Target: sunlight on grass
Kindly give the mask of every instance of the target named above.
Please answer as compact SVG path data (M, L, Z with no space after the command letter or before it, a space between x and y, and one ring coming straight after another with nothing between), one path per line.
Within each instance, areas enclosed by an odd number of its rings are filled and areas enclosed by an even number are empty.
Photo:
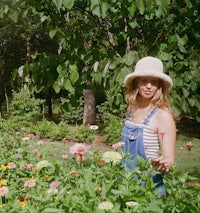
M176 145L176 168L177 172L184 173L188 172L189 174L194 176L200 178L200 169L199 171L200 163L200 157L199 153L200 149L200 139L185 137L187 136L178 135ZM58 160L62 160L62 155L65 154L69 154L69 149L71 145L72 147L72 142L65 143L61 142L46 142L45 145L45 150L46 148L48 154L47 158L50 159ZM91 145L93 150L98 148L100 152L104 152L107 151L112 148L108 146L104 146L97 144L92 143ZM195 146L189 152L185 147L185 146L188 142L192 142ZM69 155L69 159L70 158L74 157L71 155Z

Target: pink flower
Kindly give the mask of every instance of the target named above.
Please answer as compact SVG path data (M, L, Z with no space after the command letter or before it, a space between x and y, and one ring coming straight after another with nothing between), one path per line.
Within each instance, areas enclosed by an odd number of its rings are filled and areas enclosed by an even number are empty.
M121 148L123 146L124 142L119 142L114 144L113 143L112 148L117 149Z
M33 164L29 163L31 164L27 164L27 168L31 169L33 166Z
M0 187L0 196L3 196L7 194L9 190L8 191L8 187L4 186L2 187Z
M36 136L35 135L30 133L29 135L28 133L28 137L31 139L32 139Z
M9 169L13 169L16 168L16 164L12 162L9 162L8 165Z
M57 181L53 181L50 185L50 189L52 189L53 190L58 188L59 184Z
M24 182L24 187L32 188L32 187L36 186L36 180L32 179L28 180Z
M16 158L21 159L22 158L21 154L16 154L15 156Z
M88 150L92 147L91 146L83 144L84 143L76 143L71 147L70 148L69 152L73 154L83 154Z
M32 153L36 154L34 153L38 153L38 149L34 149L33 148Z
M63 159L67 159L68 157L68 155L67 154L63 154L62 157Z
M190 142L185 145L185 146L188 151L190 151L194 146L195 145L191 143L193 142Z
M22 141L22 144L25 145L28 143L26 141Z
M21 170L25 170L26 168L27 167L23 165L21 166L20 167Z
M86 160L86 159L83 155L79 154L76 154L76 161L80 161L81 162Z

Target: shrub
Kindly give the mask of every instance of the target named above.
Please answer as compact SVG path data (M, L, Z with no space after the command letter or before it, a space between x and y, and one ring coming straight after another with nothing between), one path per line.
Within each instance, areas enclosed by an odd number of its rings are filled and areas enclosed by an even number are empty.
M123 122L122 119L121 119L116 116L109 113L105 114L104 115L104 120L105 128L104 130L105 134L105 138L107 142L111 145L117 141L121 141L121 134L123 126Z

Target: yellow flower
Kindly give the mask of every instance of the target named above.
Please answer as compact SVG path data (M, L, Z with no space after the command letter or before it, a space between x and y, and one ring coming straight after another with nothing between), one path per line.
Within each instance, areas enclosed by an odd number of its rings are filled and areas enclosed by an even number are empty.
M27 204L27 202L29 198L29 196L22 196L24 197L20 197L18 200L18 203L23 207L25 207Z
M0 170L5 170L9 168L10 167L6 164L4 164L0 166Z
M7 184L7 180L3 179L0 179L0 185L2 186L6 186Z

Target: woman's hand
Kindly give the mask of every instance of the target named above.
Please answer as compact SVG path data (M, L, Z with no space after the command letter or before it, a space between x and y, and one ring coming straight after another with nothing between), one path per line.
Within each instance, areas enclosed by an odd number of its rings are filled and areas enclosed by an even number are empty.
M171 164L170 163L170 162L161 155L161 156L154 158L151 159L152 165L154 169L160 172L165 173L170 171Z

